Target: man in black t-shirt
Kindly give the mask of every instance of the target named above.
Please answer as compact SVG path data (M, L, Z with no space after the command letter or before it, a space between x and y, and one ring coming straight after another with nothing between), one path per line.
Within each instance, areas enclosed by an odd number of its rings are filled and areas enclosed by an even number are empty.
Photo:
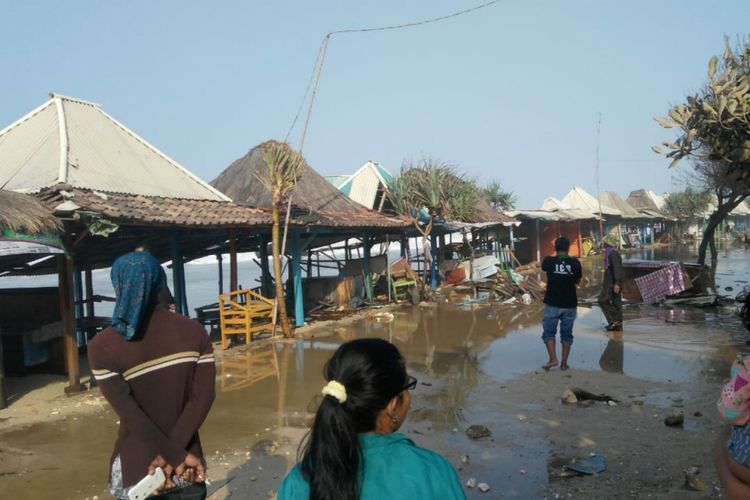
M577 303L576 287L582 276L582 270L580 262L576 259L568 256L570 241L564 237L559 237L555 242L556 256L546 256L542 263L542 270L547 273L547 286L544 299L545 307L542 339L546 346L549 356L549 361L542 367L547 370L558 365L556 351L555 340L559 321L560 327L560 338L562 349L561 370L568 369L568 359L573 339L573 325L576 317Z

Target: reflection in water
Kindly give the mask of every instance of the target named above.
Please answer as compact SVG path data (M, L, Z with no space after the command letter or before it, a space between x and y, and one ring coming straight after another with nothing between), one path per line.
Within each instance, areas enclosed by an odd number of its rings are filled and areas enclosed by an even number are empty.
M544 356L540 324L543 306L472 305L465 308L447 304L392 308L395 318L391 323L375 323L363 319L332 324L308 340L258 346L249 351L226 352L218 364L217 399L200 433L209 455L251 448L259 440L269 438L269 430L279 426L305 428L311 417L311 404L323 385L322 367L339 345L348 339L377 336L392 341L406 357L408 370L420 380L406 430L437 433L447 450L466 449L466 436L452 429L464 429L467 423L489 423L497 429L511 429L516 416L493 413L488 405L503 395L483 393L482 380L487 377L503 381L538 369ZM730 309L631 307L625 309L626 331L605 335L599 308L580 307L570 362L574 369L603 370L645 379L685 381L724 377L738 349L745 349L746 332ZM107 462L116 433L116 416L111 412L1 434L2 447L33 452L33 459L20 470L13 464L12 474L2 476L3 498L84 498L104 494ZM742 249L719 262L716 272L717 286L738 288L750 276L750 260ZM517 457L510 451L512 436L498 433L488 475L518 470ZM599 258L583 260L587 280L580 297L596 296L601 279ZM510 479L507 494L516 487L520 497L531 497L547 477L532 477L531 467L524 486ZM522 453L550 446L542 440L532 438L520 444ZM58 456L66 456L66 466L61 468ZM547 470L542 458L535 470ZM655 251L653 258L666 258Z
M609 340L603 352L599 361L599 365L603 371L614 373L623 373L624 359L624 345L622 332L611 332Z
M225 356L218 364L220 381L219 388L221 392L233 391L249 387L263 379L273 376L279 379L278 353L272 344L263 348Z

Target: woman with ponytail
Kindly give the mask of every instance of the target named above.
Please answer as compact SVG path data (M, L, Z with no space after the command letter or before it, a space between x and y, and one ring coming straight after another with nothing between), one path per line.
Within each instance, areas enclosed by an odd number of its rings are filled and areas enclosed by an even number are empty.
M416 387L416 379L407 375L403 358L395 346L381 339L358 339L341 345L325 366L324 373L327 382L322 391L323 397L311 428L300 449L299 463L289 471L278 491L278 500L297 499L301 500L442 499L465 499L461 485L453 468L444 458L434 452L417 446L410 440L397 432L407 415L411 400L409 391Z

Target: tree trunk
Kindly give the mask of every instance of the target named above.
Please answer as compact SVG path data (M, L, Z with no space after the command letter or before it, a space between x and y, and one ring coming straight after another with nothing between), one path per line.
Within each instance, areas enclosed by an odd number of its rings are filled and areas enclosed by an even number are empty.
M705 264L707 249L710 244L712 256L712 260L717 260L717 255L714 237L716 228L726 217L734 209L746 198L743 196L730 202L720 205L710 216L699 247L697 263L702 265Z
M272 239L273 267L275 283L277 314L280 320L284 337L291 338L292 334L287 313L284 289L284 281L282 273L281 256L280 227L280 217L281 219L280 208L281 204L274 202L272 206Z

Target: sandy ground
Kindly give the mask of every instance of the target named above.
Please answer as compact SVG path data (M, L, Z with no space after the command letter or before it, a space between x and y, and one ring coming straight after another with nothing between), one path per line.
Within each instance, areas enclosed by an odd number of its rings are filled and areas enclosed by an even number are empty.
M471 479L489 484L490 490L482 494L477 488L464 488L470 498L721 498L710 454L722 427L714 405L722 381L717 377L700 377L701 383L653 382L601 371L571 370L564 372L555 369L548 372L536 370L500 382L484 374L460 407L446 407L446 393L451 390L449 381L426 374L417 374L422 382L415 394L412 411L402 430L418 444L442 452L458 471L464 486ZM254 442L240 444L228 451L206 450L212 481L209 488L209 498L271 498L288 468L294 463L304 425L272 426L257 434ZM8 380L9 407L0 411L0 485L3 475L33 467L34 458L26 451L2 446L2 433L65 419L76 419L85 415L110 414L107 403L96 389L74 396L63 396L65 377L33 376ZM573 459L587 458L593 452L604 456L608 470L598 475L557 479L563 465ZM563 404L560 397L566 389L581 388L594 393L605 393L621 402L613 406L600 402ZM698 466L705 490L689 491L685 486L685 469ZM357 319L349 318L338 322L323 322L300 332L306 339ZM492 437L472 441L463 433L470 424L485 425L492 433ZM685 415L684 427L665 427L663 418L677 411ZM436 425L435 412L450 414L444 425ZM304 424L313 414L298 415L297 421ZM219 360L235 351L224 353L216 346Z

